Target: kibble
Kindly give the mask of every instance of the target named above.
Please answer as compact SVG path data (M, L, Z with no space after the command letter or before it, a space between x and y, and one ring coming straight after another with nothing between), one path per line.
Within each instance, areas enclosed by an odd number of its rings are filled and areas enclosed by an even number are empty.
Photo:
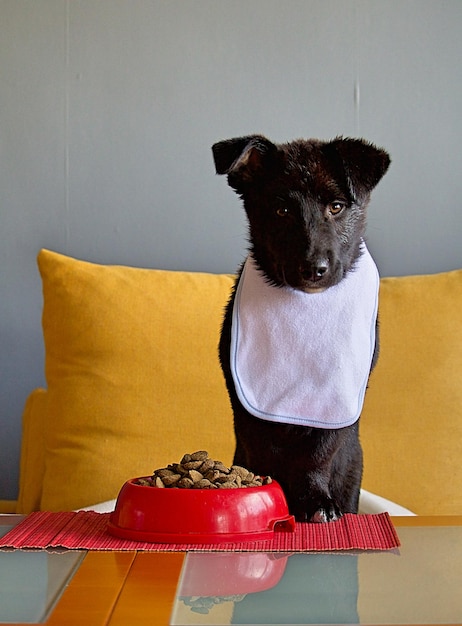
M240 594L242 595L218 596L180 596L179 600L183 602L185 606L190 607L190 610L195 613L207 615L213 608L216 605L231 601L235 603L241 602L245 598L246 594Z
M262 486L272 483L271 477L260 477L242 466L232 465L229 469L220 461L211 460L207 451L197 451L191 454L185 454L179 463L173 463L164 468L155 470L150 478L138 479L138 484L160 488L207 489L231 489Z

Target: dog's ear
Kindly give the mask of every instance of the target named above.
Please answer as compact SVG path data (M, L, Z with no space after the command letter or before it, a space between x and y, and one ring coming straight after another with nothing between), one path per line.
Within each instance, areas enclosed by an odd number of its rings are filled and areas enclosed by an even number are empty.
M262 172L266 162L271 154L277 151L277 147L262 135L253 135L244 137L221 141L212 146L212 150L217 174L227 174L229 185L238 191L240 191L248 184L253 182Z
M386 172L391 162L390 157L386 151L376 146L361 139L341 138L337 138L331 142L331 146L335 148L343 163L344 170L350 184L355 195L361 195L365 193L369 193L378 183Z

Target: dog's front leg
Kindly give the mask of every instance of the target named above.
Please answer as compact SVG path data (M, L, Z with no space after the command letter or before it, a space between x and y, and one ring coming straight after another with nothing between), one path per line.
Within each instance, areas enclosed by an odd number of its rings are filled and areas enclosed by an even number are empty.
M285 433L290 439L285 442L284 450L280 449L280 462L276 462L274 469L278 469L276 478L282 485L287 497L289 508L299 521L325 522L338 520L345 512L355 512L352 504L354 492L358 491L361 474L361 450L357 441L357 428L350 428L337 430L309 429L302 427L287 427L284 434L284 427L279 427L279 434L282 440Z
M335 521L341 517L343 513L336 502L331 496L329 485L330 471L329 467L318 466L317 468L300 475L290 477L290 484L285 486L289 509L295 516L297 521L306 522L326 522Z
M315 476L317 477L310 476L307 481L305 489L305 495L302 499L301 513L295 515L298 520L319 523L334 521L338 520L342 516L342 512L335 501L331 497L327 483L327 476Z

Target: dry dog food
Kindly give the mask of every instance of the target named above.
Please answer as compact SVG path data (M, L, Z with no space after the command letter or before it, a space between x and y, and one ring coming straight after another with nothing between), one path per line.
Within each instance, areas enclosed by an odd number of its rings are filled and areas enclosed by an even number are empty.
M164 488L184 488L207 489L253 487L265 485L273 482L269 476L263 478L240 466L234 465L228 468L220 461L212 460L206 451L198 451L191 454L185 454L179 463L173 463L164 468L155 470L151 478L137 480L140 485Z
M220 604L230 601L236 603L242 601L246 596L246 594L239 594L241 595L221 596L207 596L201 597L197 596L191 597L179 597L179 600L183 602L186 606L189 606L191 611L197 613L207 615L215 605Z

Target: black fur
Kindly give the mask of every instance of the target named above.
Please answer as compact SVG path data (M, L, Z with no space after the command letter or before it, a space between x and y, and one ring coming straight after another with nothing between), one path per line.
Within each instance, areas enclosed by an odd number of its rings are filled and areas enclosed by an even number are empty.
M299 140L278 146L259 134L220 142L212 147L217 174L227 174L229 184L242 198L249 224L250 249L258 265L271 283L277 286L290 286L308 293L327 289L340 281L354 266L360 254L360 245L365 233L366 210L371 192L387 170L390 160L386 152L362 140L338 138L331 141ZM259 474L272 476L283 486L290 510L299 521L331 521L348 512L357 513L362 470L362 452L358 434L359 422L347 428L329 430L280 424L262 420L248 413L237 398L230 369L230 343L231 317L235 291L234 289L225 314L220 342L220 359L233 409L236 440L234 463L242 465ZM377 345L373 365L377 357Z

